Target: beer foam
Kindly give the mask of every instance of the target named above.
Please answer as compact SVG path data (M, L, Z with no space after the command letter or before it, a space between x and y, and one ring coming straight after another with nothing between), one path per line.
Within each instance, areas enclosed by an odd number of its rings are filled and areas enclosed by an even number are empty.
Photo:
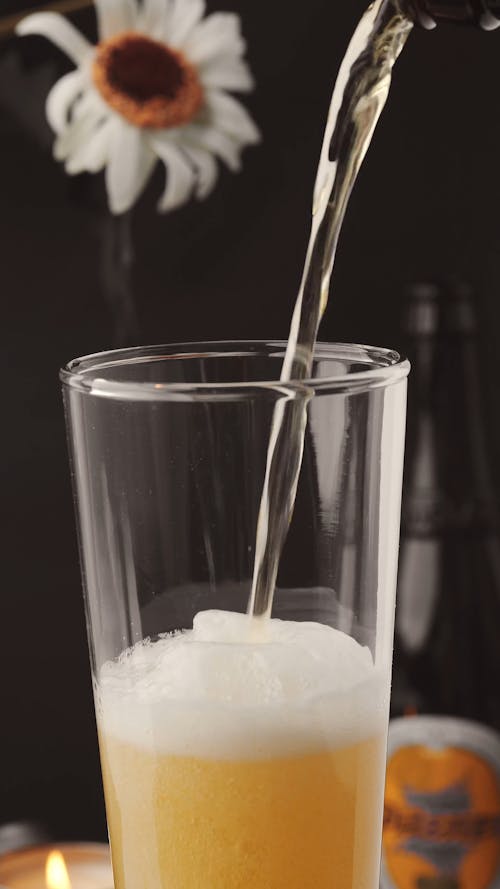
M160 753L214 757L249 758L294 754L307 750L322 750L363 739L385 728L389 679L374 667L371 652L345 633L317 623L273 619L265 623L265 641L254 641L248 615L218 611L203 611L195 616L193 629L163 636L156 641L144 640L122 654L117 660L104 663L95 686L99 730L125 742Z

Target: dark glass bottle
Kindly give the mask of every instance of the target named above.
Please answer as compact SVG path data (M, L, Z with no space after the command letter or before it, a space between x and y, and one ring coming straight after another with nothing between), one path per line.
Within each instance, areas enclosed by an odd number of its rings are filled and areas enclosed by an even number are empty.
M407 6L413 18L420 24L426 28L431 28L442 22L449 22L461 24L471 24L479 26L486 30L492 30L500 26L500 0L407 0Z
M493 889L500 877L500 536L486 430L482 414L474 306L467 288L424 285L413 288L407 306L408 354L413 363L410 387L395 644L394 676L387 774L382 885L386 889Z

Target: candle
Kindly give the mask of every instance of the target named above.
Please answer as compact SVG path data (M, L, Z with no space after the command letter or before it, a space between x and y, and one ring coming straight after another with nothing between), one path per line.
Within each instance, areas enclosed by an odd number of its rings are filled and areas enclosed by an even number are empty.
M0 856L0 889L113 889L113 879L108 846L103 844L76 843L72 844L63 843L56 846L39 846L20 850Z

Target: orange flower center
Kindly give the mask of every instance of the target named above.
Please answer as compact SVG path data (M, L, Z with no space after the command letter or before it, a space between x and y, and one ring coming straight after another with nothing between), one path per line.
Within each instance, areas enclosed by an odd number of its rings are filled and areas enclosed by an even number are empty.
M148 37L132 32L119 35L98 45L92 69L94 84L106 102L136 127L160 129L186 124L196 115L203 101L203 91L196 68L188 62L182 53Z

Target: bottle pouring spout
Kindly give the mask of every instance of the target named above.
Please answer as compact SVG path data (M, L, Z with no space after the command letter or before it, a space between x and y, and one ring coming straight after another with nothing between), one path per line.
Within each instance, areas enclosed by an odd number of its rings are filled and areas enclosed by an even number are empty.
M403 6L413 20L422 27L431 29L441 22L479 26L484 30L494 30L500 26L500 0L404 0Z

